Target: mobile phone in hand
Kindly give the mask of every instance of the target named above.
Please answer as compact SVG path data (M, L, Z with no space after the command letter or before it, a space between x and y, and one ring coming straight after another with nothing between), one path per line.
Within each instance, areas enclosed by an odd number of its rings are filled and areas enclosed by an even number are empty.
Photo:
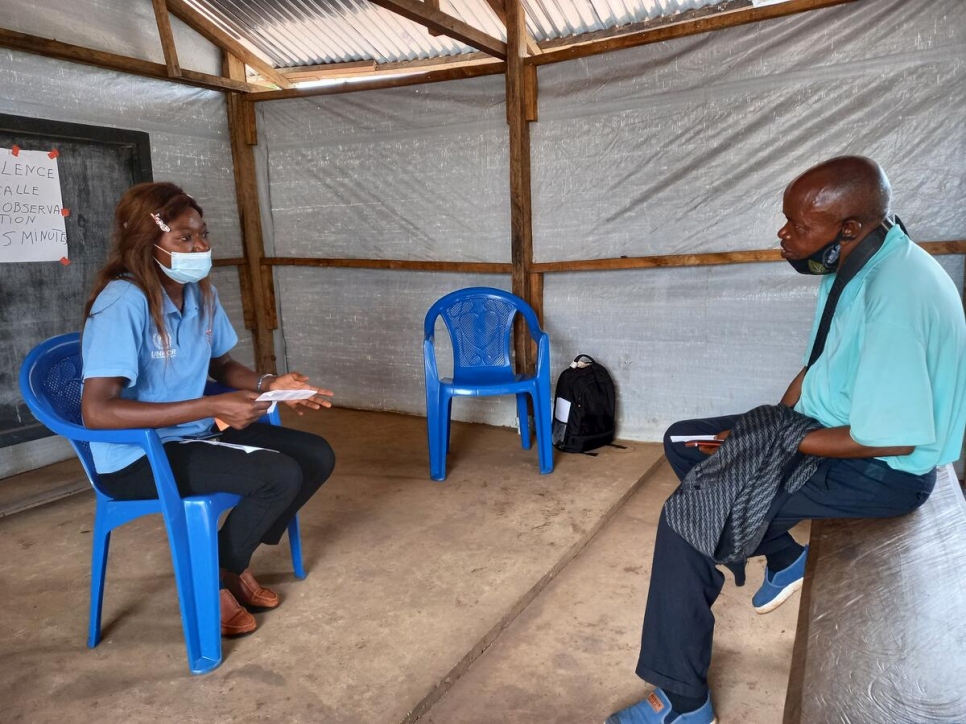
M685 447L715 447L720 446L724 441L716 438L711 440L691 440L684 443Z

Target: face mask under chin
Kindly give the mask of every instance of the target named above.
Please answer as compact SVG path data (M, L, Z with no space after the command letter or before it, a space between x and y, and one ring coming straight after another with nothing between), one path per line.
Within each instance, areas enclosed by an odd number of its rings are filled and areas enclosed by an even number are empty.
M827 275L835 272L839 266L842 236L837 235L835 239L804 259L785 259L798 273L812 275Z

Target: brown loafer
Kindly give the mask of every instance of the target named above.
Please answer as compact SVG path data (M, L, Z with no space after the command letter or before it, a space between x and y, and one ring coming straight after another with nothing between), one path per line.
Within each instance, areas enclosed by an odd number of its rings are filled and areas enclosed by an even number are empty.
M280 602L279 596L273 591L260 585L251 573L250 569L247 569L240 574L234 574L227 571L223 572L222 579L226 587L230 591L240 604L249 610L257 612L270 610L279 606Z
M229 590L220 588L220 602L221 636L227 638L234 638L248 635L255 631L257 627L256 619L244 608L238 602Z

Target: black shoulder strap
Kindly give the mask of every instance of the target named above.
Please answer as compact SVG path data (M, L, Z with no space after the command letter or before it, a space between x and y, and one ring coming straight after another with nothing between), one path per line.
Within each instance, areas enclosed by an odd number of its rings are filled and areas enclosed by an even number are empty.
M826 301L807 367L811 367L823 352L827 336L839 297L846 286L881 247L889 231L897 223L905 233L905 228L897 216L894 222L887 217L880 225L861 241L840 266Z

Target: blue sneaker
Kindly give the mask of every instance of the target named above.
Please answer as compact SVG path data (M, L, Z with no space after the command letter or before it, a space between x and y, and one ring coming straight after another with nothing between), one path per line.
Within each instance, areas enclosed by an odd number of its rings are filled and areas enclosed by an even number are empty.
M662 689L658 688L642 701L613 714L606 720L605 724L672 724L716 724L717 720L714 713L709 695L703 706L696 710L685 714L680 714L672 709L670 702Z
M777 608L802 587L808 551L808 546L805 546L804 550L795 562L783 570L774 573L766 566L764 582L753 597L752 602L757 613L764 614L772 611Z

